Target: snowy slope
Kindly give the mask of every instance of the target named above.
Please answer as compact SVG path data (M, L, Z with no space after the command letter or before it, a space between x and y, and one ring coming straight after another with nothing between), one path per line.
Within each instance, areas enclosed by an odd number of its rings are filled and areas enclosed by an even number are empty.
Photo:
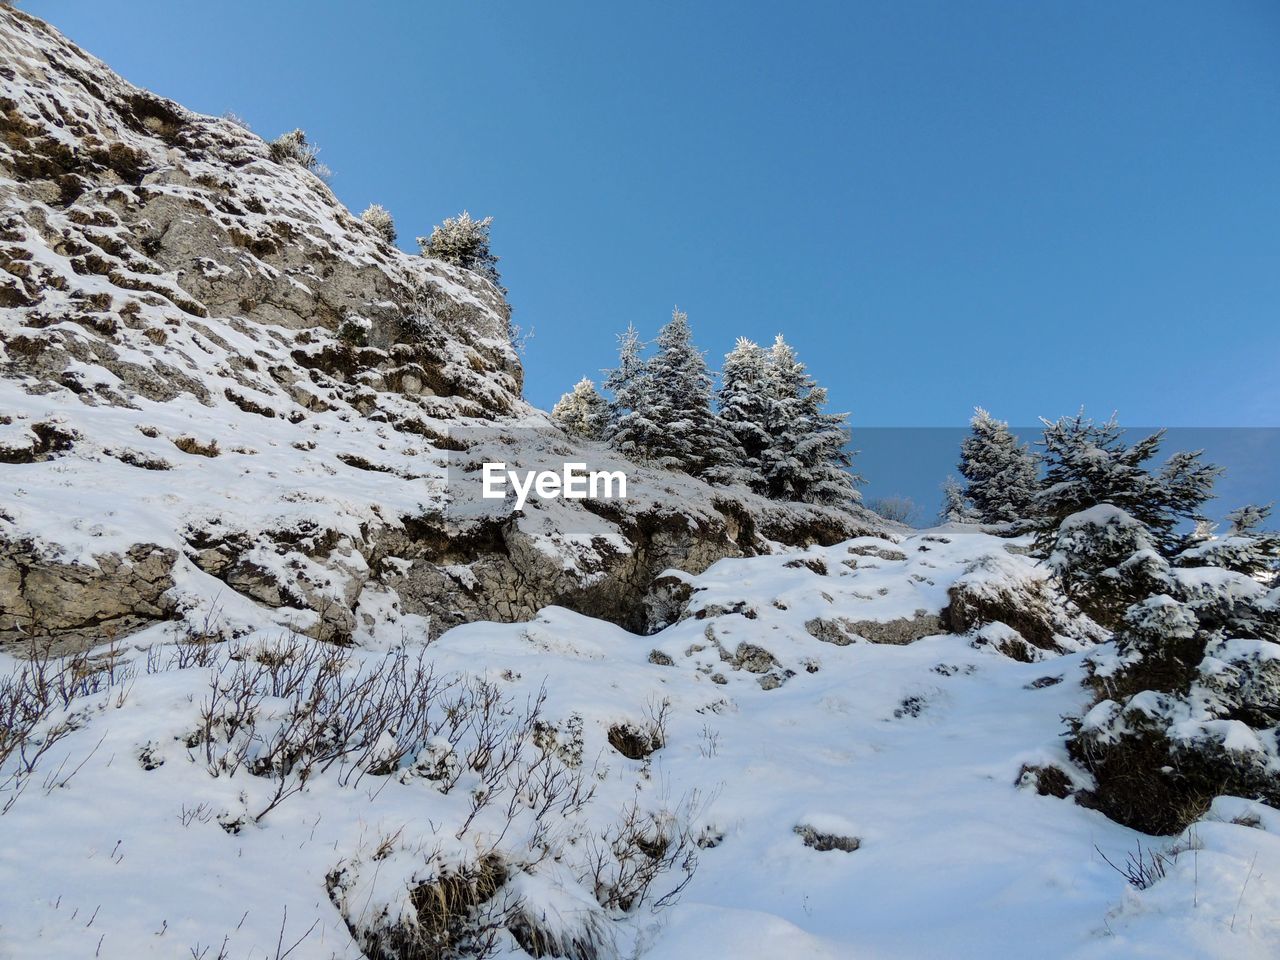
M1280 954L1280 814L1225 796L1181 838L1144 838L1066 796L1089 780L1066 759L1063 720L1089 709L1085 662L1108 637L1067 603L1021 544L956 526L900 537L862 513L772 503L571 443L523 400L501 292L476 275L390 248L343 207L322 181L231 121L200 116L128 84L37 20L0 5L0 863L0 958L358 958L407 935L443 938L465 953L610 958L1272 957ZM523 466L580 457L629 470L632 498L610 510L549 502L517 514L450 524L449 471L498 457ZM1111 866L1155 851L1166 875L1135 886Z
M1271 957L1280 949L1280 819L1270 808L1224 799L1182 838L1145 838L1068 799L1039 795L1024 775L1026 766L1066 765L1060 717L1086 708L1081 652L1024 664L975 637L940 633L905 645L817 640L806 626L816 612L864 624L930 608L983 556L1008 556L1033 578L1032 562L1007 552L1005 541L953 529L896 542L864 540L773 557L721 561L693 582L690 615L650 638L555 607L528 624L476 623L457 627L424 649L410 640L408 656L427 658L439 678L456 673L488 677L520 713L545 689L542 714L568 746L580 724L582 773L596 794L581 810L554 817L550 856L536 857L526 807L509 823L502 800L459 833L472 803L467 773L448 794L420 771L440 763L439 745L417 744L388 769L357 774L340 762L265 814L276 781L244 769L212 776L203 746L184 745L211 700L210 677L255 643L283 643L278 631L204 648L213 663L177 668L172 647L121 650L113 686L71 701L75 730L55 744L0 822L0 881L10 893L0 910L0 940L11 957L173 957L207 945L229 957L274 956L281 931L295 958L359 957L342 913L362 924L406 909L408 888L491 849L518 865L501 893L554 931L589 931L598 956L694 957ZM696 847L697 871L674 905L607 911L597 906L586 866L591 836L607 829L632 800L643 811L668 812ZM1137 846L1178 853L1163 880L1137 891L1102 858L1121 864ZM663 713L663 745L644 759L627 759L609 742L609 730L628 723L639 730ZM382 646L351 651L350 672L381 664L402 638L387 635ZM680 878L678 865L655 883L653 900ZM926 557L932 585L910 577ZM498 954L521 955L503 933ZM894 558L864 565L870 548ZM726 613L723 600L747 605Z

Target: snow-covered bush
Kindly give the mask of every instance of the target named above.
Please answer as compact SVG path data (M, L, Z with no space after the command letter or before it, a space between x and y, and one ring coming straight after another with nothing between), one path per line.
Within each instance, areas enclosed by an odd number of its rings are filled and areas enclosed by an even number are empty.
M1072 757L1092 774L1097 785L1090 800L1116 820L1152 833L1174 832L1201 815L1215 796L1228 793L1280 802L1280 707L1275 699L1273 660L1280 658L1280 590L1271 586L1280 537L1256 530L1267 514L1255 507L1235 512L1228 537L1216 540L1200 522L1191 536L1178 535L1177 524L1196 520L1220 470L1201 461L1199 452L1174 454L1159 471L1146 465L1159 450L1163 430L1128 446L1114 419L1098 426L1080 416L1045 424L1046 485L1036 502L1043 516L1037 546L1069 596L1094 619L1115 631L1115 645L1091 658L1092 681L1099 701L1075 726L1068 745Z
M1065 518L1053 534L1046 564L1057 576L1067 594L1094 620L1109 627L1117 625L1130 605L1156 591L1165 589L1169 564L1157 550L1154 538L1148 528L1119 507L1103 502Z
M971 422L971 433L962 443L959 470L966 482L962 495L973 506L979 520L985 523L1009 523L1032 517L1034 510L1033 505L1039 489L1038 461L1025 444L1020 444L1010 431L1007 423L994 419L985 409L977 408Z
M394 245L397 238L397 233L392 215L385 207L375 203L364 210L361 215L361 220L372 228L387 244Z
M493 220L492 216L476 220L465 210L455 218L447 218L439 225L435 226L428 237L419 237L418 242L423 256L443 261L477 273L489 280L502 289L500 276L497 267L499 258L490 251L490 231Z
M1092 682L1099 700L1075 726L1068 751L1096 780L1092 801L1114 819L1151 833L1172 833L1201 815L1216 795L1227 794L1257 798L1280 805L1280 588L1269 588L1247 574L1217 566L1159 566L1164 560L1148 550L1140 555L1145 577L1159 589L1129 606L1115 635L1115 645L1091 657ZM1252 532L1259 541L1273 535Z
M269 151L271 159L278 163L295 162L314 172L319 166L318 156L319 148L308 140L305 131L299 128L280 136L269 144Z
M551 414L564 430L572 435L591 440L603 439L609 425L609 405L596 389L594 382L588 378L582 378L570 392L565 393L552 409Z

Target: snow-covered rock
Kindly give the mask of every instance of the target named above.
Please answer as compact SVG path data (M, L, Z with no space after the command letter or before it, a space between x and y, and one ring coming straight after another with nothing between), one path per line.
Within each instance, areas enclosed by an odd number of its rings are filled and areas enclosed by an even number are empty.
M610 517L577 504L463 524L448 516L450 473L491 455L512 462L582 458L584 451L520 398L522 377L503 291L482 275L395 249L382 231L348 212L319 177L297 161L273 159L268 144L236 122L199 115L127 83L41 22L7 6L0 10L0 98L5 136L0 142L0 612L0 641L35 634L82 642L123 635L160 618L243 632L267 609L278 623L336 640L366 637L377 621L403 621L404 630L434 630L473 619L527 619L550 602L643 627L648 586L665 567L699 571L720 557L768 551L771 541L828 543L881 526L868 514L779 504L663 471L642 470L601 450L587 452L628 470L631 496ZM140 552L164 560L141 568L131 559Z

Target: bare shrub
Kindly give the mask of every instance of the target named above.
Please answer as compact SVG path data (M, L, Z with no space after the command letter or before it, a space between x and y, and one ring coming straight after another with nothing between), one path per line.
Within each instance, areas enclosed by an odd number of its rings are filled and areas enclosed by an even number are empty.
M871 500L866 504L868 508L886 520L911 526L916 525L920 518L920 510L911 498L895 495Z
M1176 848L1166 853L1148 847L1144 849L1140 840L1136 844L1136 850L1127 854L1124 862L1120 864L1113 862L1095 843L1095 849L1105 862L1124 877L1129 884L1139 890L1145 890L1166 876L1169 868L1175 862L1181 850Z
M47 648L32 641L28 659L24 660L8 675L0 678L0 795L8 795L0 806L0 814L7 812L25 789L40 763L60 741L76 729L77 719L66 714L75 701L117 689L121 703L127 691L127 682L132 676L132 668L119 663L114 646L104 655L92 655L87 650L63 658L51 657ZM60 766L48 783L62 786L80 768L76 767L67 775Z
M597 901L607 910L629 912L650 901L656 909L672 904L691 880L697 865L697 847L685 818L669 811L653 812L642 811L634 799L622 812L618 821L608 829L585 838L587 853L586 868L580 878L583 884L594 891ZM653 887L660 877L674 872L678 878L672 887L655 897ZM689 806L696 804L695 796Z

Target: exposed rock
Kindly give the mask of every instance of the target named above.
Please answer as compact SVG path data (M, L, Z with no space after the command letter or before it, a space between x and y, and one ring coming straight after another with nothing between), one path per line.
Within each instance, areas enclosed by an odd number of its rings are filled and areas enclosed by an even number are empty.
M1071 795L1075 789L1070 777L1059 766L1051 765L1025 765L1021 768L1016 782L1018 786L1032 788L1040 795L1063 799Z
M986 624L1000 623L1011 629L1027 644L1042 651L1063 652L1105 640L1106 632L1080 613L1050 582L1046 571L1028 575L1026 566L1007 557L992 553L974 562L949 590L949 605L942 613L949 631L958 633L973 632ZM1029 654L1018 655L1005 650L1017 659L1031 659Z
M852 852L858 850L862 844L860 838L851 836L843 836L833 833L820 831L808 825L801 824L794 827L793 832L801 837L805 846L821 852L835 851Z
M767 673L779 665L773 654L763 648L756 645L745 643L740 643L735 651L732 661L737 669L742 669L752 673L761 674Z
M941 617L921 608L910 618L903 617L884 621L870 620L852 620L845 618L814 618L805 623L806 630L818 640L840 646L844 646L859 640L865 640L873 643L899 645L907 644L924 637L948 632Z
M861 639L852 628L851 622L841 618L814 618L805 622L805 628L809 634L820 641L840 646L846 646Z
M105 641L126 634L150 622L169 618L173 613L173 601L164 595L175 585L171 574L177 552L152 545L136 545L123 555L105 554L94 556L93 563L69 562L42 552L30 541L0 541L0 642L15 643L33 638L43 646L58 639L55 647Z

